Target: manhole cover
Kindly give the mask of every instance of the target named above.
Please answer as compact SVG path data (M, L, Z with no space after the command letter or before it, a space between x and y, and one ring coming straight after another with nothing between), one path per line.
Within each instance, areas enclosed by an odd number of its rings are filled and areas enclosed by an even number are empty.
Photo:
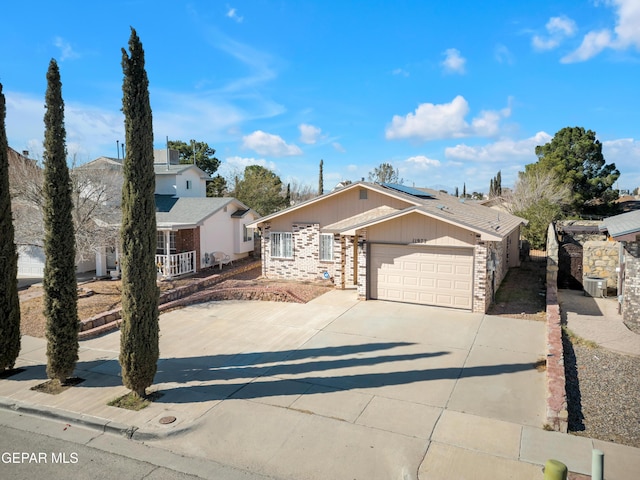
M159 421L160 424L168 424L172 423L176 421L176 417L172 416L165 416L167 417L162 417Z

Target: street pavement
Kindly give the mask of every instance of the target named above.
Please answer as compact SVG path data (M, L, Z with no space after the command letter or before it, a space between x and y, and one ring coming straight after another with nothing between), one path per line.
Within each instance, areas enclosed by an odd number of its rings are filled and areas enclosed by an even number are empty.
M600 448L616 462L605 462L607 479L632 479L640 468L640 455L636 449L543 430L545 414L545 373L533 367L545 357L545 328L542 322L495 317L481 314L398 303L356 300L356 292L334 290L306 304L228 301L195 305L161 315L161 356L154 385L149 389L163 395L139 413L108 406L106 402L128 392L122 385L118 361L119 331L82 342L76 375L85 381L57 396L29 390L46 379L45 340L25 337L18 364L24 371L0 382L0 405L24 413L44 413L65 422L122 434L158 449L202 461L211 461L242 471L285 479L452 479L542 478L541 467L551 457L566 463L571 471L589 474L592 448ZM219 478L200 471L202 478ZM176 417L174 421L165 425L166 417Z

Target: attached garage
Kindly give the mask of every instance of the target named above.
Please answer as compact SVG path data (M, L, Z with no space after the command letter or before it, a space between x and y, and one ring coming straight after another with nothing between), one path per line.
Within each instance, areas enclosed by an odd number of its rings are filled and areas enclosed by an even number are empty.
M18 274L22 276L31 277L43 277L44 273L45 259L44 251L42 247L30 245L20 245L17 247L18 255Z
M370 298L375 299L412 303L470 310L473 306L473 248L434 247L388 244L370 244L369 278L370 282Z

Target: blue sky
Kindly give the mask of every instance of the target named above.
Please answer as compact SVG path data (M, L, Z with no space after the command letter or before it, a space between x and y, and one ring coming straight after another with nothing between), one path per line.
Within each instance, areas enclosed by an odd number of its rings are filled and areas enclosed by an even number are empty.
M117 156L116 141L123 142L121 47L126 47L132 25L143 42L150 85L156 149L164 146L165 138L207 141L222 162L221 174L232 175L252 163L272 168L284 181L317 186L319 160L324 159L325 191L342 180L359 180L384 161L398 168L405 184L453 190L466 184L467 191L488 191L490 179L501 170L503 187L512 185L525 164L535 162L534 146L547 143L560 128L577 125L596 132L608 162L614 162L621 172L618 188L632 189L640 185L640 95L640 4L639 0L469 1L332 1L276 0L219 1L113 0L101 2L16 1L2 6L4 20L0 35L0 76L7 102L6 128L10 146L39 157L42 153L45 77L50 58L58 60L62 78L69 154L80 164L101 156Z

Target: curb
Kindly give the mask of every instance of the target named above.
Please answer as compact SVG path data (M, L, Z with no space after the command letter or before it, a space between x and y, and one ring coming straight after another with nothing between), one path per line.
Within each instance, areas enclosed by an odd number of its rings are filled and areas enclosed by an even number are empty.
M194 429L197 424L174 430L158 432L145 431L133 425L127 425L116 422L110 420L58 409L51 407L44 407L17 401L2 397L0 397L0 409L11 411L17 413L57 420L67 423L81 426L104 433L115 435L122 436L128 439L142 441L147 440L162 439L186 433Z

